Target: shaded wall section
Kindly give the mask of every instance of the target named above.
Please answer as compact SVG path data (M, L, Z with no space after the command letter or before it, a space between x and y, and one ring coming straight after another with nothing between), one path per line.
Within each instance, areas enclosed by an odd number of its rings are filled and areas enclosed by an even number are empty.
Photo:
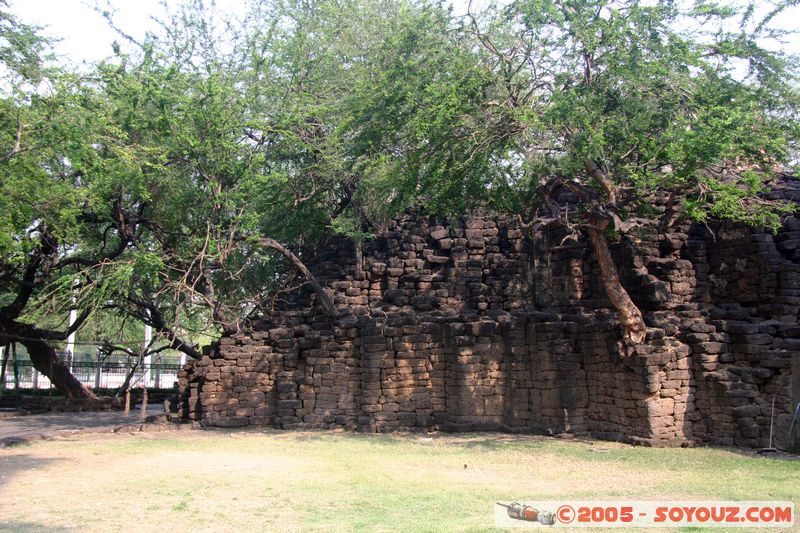
M183 417L212 426L270 426L280 428L342 428L374 432L401 430L493 430L550 434L591 434L597 437L658 445L672 445L692 441L759 447L767 445L773 396L775 400L775 445L791 446L788 432L798 393L800 274L800 223L792 217L777 236L741 228L681 226L663 234L652 223L611 246L625 285L644 313L649 329L646 343L632 348L622 344L619 326L600 285L599 270L588 242L553 220L540 220L532 227L503 216L468 216L449 221L410 213L392 222L390 229L358 253L346 239L332 239L313 269L332 295L341 316L335 320L322 316L311 291L299 291L283 306L248 330L221 340L207 356L186 366L181 376Z

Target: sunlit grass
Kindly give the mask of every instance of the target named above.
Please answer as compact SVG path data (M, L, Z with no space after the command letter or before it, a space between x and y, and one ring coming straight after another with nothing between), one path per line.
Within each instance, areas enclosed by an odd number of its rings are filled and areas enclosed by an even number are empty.
M385 436L322 432L234 432L206 431L81 438L69 441L50 441L0 452L0 530L43 531L129 531L134 524L137 530L248 531L435 531L488 530L493 526L492 503L506 500L669 499L791 500L800 505L800 461L770 459L719 449L651 449L601 442L596 443L492 434L419 436L413 435Z

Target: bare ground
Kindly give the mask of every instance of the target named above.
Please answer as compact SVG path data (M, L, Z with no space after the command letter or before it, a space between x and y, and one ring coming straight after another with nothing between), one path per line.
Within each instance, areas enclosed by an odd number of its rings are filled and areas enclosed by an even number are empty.
M494 501L565 499L692 499L791 500L800 505L800 462L717 449L647 449L619 444L491 434L469 435L359 435L332 432L222 431L176 432L73 436L0 450L0 531L152 531L159 530L226 531L427 531L490 530Z

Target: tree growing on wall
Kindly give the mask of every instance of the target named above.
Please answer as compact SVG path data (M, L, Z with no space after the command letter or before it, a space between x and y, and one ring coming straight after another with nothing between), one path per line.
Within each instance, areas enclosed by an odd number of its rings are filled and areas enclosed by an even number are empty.
M452 36L439 31L439 45L396 54L382 84L368 94L358 94L370 114L357 131L374 138L371 160L392 173L393 194L399 196L413 179L413 200L436 207L482 204L532 215L536 210L560 217L577 231L587 232L597 257L606 294L617 311L625 338L636 344L644 340L646 329L642 314L621 283L609 249L609 239L629 231L634 217L653 214L650 204L656 191L670 196L668 209L701 222L716 217L774 229L793 206L764 199L767 181L791 167L798 138L797 61L774 47L788 34L771 26L794 3L729 5L698 2L685 9L670 1L518 0L480 14L471 9ZM391 115L390 128L378 132L373 116L394 112L391 103L408 101L407 115ZM567 221L555 200L559 191L568 191L579 204Z
M568 189L580 199L580 217L596 252L605 291L618 313L624 336L634 343L643 342L646 330L642 315L622 285L608 247L608 235L627 231L627 219L647 211L654 192L661 191L685 200L685 214L700 222L712 216L776 229L790 206L761 198L765 182L789 164L798 134L797 119L796 64L779 52L764 48L784 35L768 25L786 3L757 15L754 4L735 7L699 2L684 11L674 2L519 1L509 4L501 21L507 33L496 41L482 30L473 16L470 29L492 60L506 90L505 105L518 111L520 150L539 198L548 205L557 186Z

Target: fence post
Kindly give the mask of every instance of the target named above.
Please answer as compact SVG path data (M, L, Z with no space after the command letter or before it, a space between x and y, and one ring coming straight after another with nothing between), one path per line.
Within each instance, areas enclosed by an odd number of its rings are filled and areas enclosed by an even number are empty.
M96 357L95 380L95 389L100 389L102 367L101 356L99 352Z
M155 361L156 366L155 371L155 377L154 384L155 388L160 388L161 368L162 359L160 353L156 358L156 363Z
M34 390L38 389L38 386L39 374L35 367L32 367L32 386Z
M21 407L21 392L19 386L19 372L17 351L16 346L16 342L11 344L11 348L13 356L12 362L13 366L14 381L14 385L17 408Z
M142 349L144 354L142 383L144 383L145 387L151 387L151 365L152 361L150 351L152 340L152 327L146 324L144 330L144 340Z

